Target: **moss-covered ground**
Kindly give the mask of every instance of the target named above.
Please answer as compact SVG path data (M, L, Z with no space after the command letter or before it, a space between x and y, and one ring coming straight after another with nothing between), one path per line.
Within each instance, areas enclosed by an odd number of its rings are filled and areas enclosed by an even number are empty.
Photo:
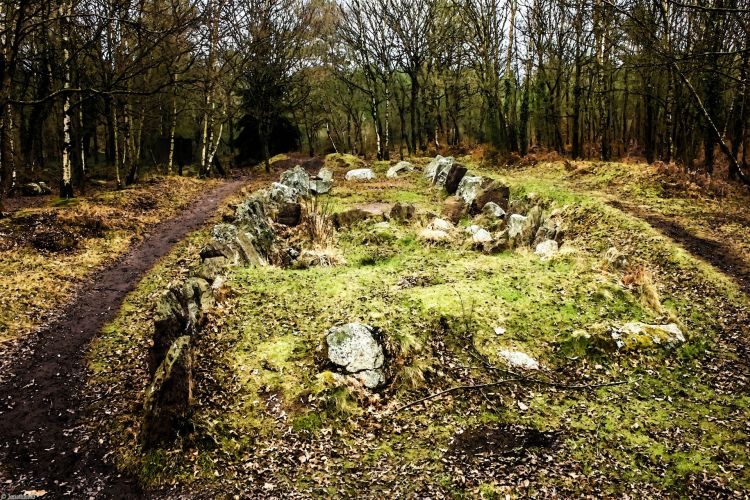
M748 298L733 279L694 256L640 218L611 205L612 196L626 193L628 202L666 211L674 205L676 217L699 217L707 205L736 210L736 200L665 197L660 180L642 165L601 164L583 176L569 174L560 163L515 170L482 170L485 175L501 178L511 186L511 198L539 200L549 210L560 207L569 230L559 256L544 262L527 248L487 256L458 241L442 246L430 246L416 238L425 218L377 229L370 221L339 232L335 242L347 264L298 270L269 267L236 269L227 277L232 292L197 343L195 431L169 448L142 452L137 445L138 406L145 383L145 351L151 334L150 317L155 299L172 278L186 273L206 232L197 233L177 247L138 287L89 353L93 387L113 387L116 398L102 399L114 416L103 432L121 467L137 474L148 487L227 497L286 496L460 496L552 495L741 496L750 490L750 402L746 343L750 330ZM323 358L324 333L333 325L356 321L366 322L381 330L390 362L388 387L373 393L337 384ZM444 194L429 187L417 171L402 179L384 179L387 164L376 163L377 181L344 183L340 164L329 205L334 212L365 203L413 202L422 212L439 213ZM647 348L624 352L594 346L584 335L629 321L679 324L688 341L675 348ZM541 371L523 374L508 368L498 353L504 349L523 351L540 361ZM630 265L624 270L611 269L602 256L613 245L627 255ZM626 278L635 268L649 272L648 294ZM460 386L472 386L412 405L414 401ZM748 227L741 225L733 239L747 241Z

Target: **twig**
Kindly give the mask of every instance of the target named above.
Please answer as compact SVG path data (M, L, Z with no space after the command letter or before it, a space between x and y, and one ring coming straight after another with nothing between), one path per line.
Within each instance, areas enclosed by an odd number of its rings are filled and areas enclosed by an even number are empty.
M469 390L480 389L497 386L510 382L518 381L519 379L512 378L484 384L472 385L466 385L456 386L430 395L406 404L393 411L392 413L398 413L408 408L427 401L438 398L444 395L461 390Z

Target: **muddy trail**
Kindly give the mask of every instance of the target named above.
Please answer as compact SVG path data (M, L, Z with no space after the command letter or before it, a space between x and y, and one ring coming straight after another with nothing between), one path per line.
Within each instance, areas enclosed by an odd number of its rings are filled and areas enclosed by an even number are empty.
M154 226L150 232L135 248L90 279L67 307L45 327L30 335L3 357L12 356L4 365L0 388L0 494L20 494L25 490L47 490L45 498L72 497L137 498L146 496L133 479L120 475L106 459L109 455L100 446L96 437L86 435L81 421L91 401L84 401L82 394L87 377L84 355L89 343L107 322L113 319L126 295L133 290L143 275L180 240L206 223L224 199L239 189L246 180L230 180L208 192L175 217Z
M744 293L750 296L750 267L744 256L739 255L731 248L718 241L697 236L677 222L668 219L663 216L635 206L616 201L608 202L612 207L640 218L662 233L681 245L692 254L708 262L728 276L734 279Z

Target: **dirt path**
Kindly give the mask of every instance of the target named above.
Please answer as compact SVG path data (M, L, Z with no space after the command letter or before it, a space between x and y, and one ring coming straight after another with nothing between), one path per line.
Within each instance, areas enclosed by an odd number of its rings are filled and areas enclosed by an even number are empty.
M78 498L97 496L108 498L139 498L145 496L133 479L121 476L107 460L106 450L100 449L95 436L85 436L79 419L91 401L82 401L81 390L86 381L87 371L83 357L90 341L116 314L124 298L137 284L142 276L179 241L189 233L201 227L213 214L221 201L241 187L245 181L232 179L207 193L174 218L156 225L141 243L122 258L92 278L62 314L41 330L31 335L13 349L11 362L3 359L0 390L0 494L20 494L26 489L48 491L47 499L68 495ZM96 418L107 418L105 413Z
M743 291L750 297L750 267L747 260L748 256L739 255L730 247L718 241L701 237L694 234L677 222L661 215L644 209L640 207L613 200L608 203L613 207L642 219L659 231L681 245L692 254L708 262L721 271L735 280Z

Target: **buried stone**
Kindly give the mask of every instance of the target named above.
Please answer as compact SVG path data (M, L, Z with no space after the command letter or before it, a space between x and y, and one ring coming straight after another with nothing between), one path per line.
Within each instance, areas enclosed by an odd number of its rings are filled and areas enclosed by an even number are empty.
M346 373L361 381L363 385L371 389L380 386L385 382L384 365L385 358L383 348L376 338L374 328L369 325L358 323L351 323L340 326L330 328L326 334L327 354L329 360L335 365L341 368Z
M359 181L372 180L376 178L375 174L373 170L369 168L362 168L348 171L345 176L345 180L350 181Z

